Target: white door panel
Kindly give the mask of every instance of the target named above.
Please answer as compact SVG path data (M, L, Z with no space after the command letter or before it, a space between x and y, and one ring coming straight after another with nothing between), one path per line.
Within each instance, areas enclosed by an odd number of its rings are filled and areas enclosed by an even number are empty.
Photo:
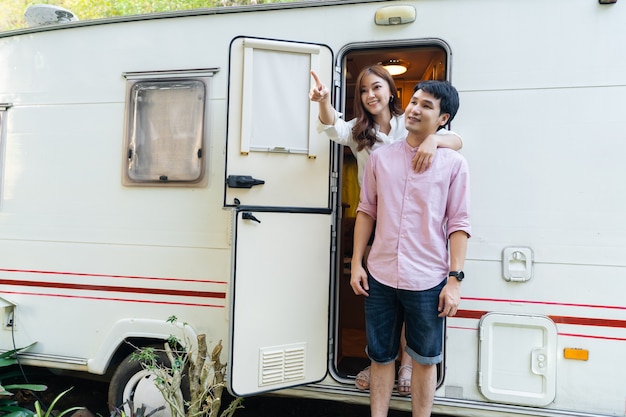
M308 92L312 84L311 70L315 70L326 84L331 86L332 72L332 52L327 48L319 45L246 38L237 38L231 44L231 54L227 159L227 186L225 194L225 206L235 205L235 199L247 206L328 208L330 185L330 140L323 134L317 133L318 104L309 100ZM246 180L257 180L255 185L247 188Z
M228 379L232 393L243 396L322 380L326 374L328 355L329 288L331 220L328 214L265 212L239 212L236 216L236 233L234 266L232 322Z
M328 48L318 45L238 37L231 44L228 138L227 144L225 206L238 206L234 212L232 298L228 388L234 393L242 396L320 381L327 374L328 354L329 302L332 215L330 139L317 133L318 104L310 102L308 95L312 82L310 71L315 70L329 86L332 76L332 53Z

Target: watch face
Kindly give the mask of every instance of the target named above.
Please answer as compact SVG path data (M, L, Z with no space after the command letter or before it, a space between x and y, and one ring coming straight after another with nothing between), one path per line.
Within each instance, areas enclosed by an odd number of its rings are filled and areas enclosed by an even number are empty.
M449 271L449 276L453 276L459 280L460 281L462 281L464 278L464 272L462 271L451 271L450 273Z

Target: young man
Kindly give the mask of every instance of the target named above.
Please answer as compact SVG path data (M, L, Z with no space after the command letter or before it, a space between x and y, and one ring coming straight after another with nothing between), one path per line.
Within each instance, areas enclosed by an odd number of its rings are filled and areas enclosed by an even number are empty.
M411 167L411 160L426 137L441 128L455 117L459 103L457 90L447 82L426 81L418 84L405 113L406 139L380 148L371 154L366 166L355 225L351 285L355 294L366 296L365 311L368 355L371 359L370 396L372 417L386 417L395 380L395 363L398 353L402 322L406 324L407 353L411 356L413 369L411 381L412 417L430 417L436 386L436 364L442 361L443 331L446 317L455 316L460 299L460 289L470 229L469 218L469 175L466 161L458 152L442 148L437 152L429 170L417 174ZM367 272L363 265L363 256L375 223L376 227L374 240L367 262Z

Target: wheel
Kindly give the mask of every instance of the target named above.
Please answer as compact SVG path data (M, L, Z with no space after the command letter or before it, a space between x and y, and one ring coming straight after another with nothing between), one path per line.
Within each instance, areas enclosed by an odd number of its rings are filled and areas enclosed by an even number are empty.
M149 371L144 369L139 361L135 361L131 360L132 353L126 357L119 365L115 371L109 385L108 396L108 403L110 409L118 408L124 411L126 416L135 416L135 411L143 405L146 407L145 414L147 415L153 410L162 406L166 407L150 416L153 417L172 417L169 407L155 384L156 376ZM159 363L169 367L169 360L164 352L156 351ZM184 398L188 398L189 387L186 375L182 378L181 388L183 392Z

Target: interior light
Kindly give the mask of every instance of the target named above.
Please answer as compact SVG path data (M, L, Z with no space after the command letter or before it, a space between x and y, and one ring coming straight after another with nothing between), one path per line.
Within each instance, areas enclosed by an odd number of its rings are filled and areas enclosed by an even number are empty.
M400 75L406 73L409 67L409 63L403 60L399 59L390 59L380 63L392 76Z

